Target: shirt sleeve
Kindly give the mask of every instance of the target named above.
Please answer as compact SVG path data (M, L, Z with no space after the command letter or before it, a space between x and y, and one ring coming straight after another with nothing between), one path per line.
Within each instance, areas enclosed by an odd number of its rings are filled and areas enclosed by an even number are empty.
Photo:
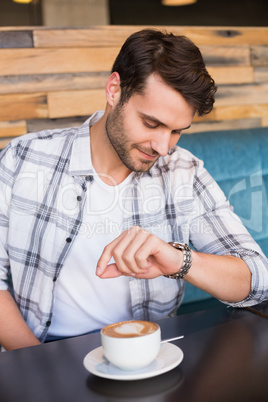
M7 290L9 287L8 283L9 279L10 271L9 266L10 268L9 259L7 242L8 244L9 213L9 208L10 202L13 183L14 169L14 159L12 155L11 147L8 145L0 154L0 290Z
M251 291L248 297L243 301L236 303L225 303L235 307L245 307L260 303L268 299L268 261L260 248L249 233L239 218L233 211L223 192L201 163L197 170L193 184L195 201L194 212L190 225L190 241L196 250L205 253L221 255L231 255L242 258L248 266L252 274Z

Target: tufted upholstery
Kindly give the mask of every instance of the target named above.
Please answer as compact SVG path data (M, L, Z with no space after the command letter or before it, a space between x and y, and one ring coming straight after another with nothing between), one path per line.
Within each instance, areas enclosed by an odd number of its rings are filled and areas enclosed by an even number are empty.
M250 233L260 246L267 257L268 255L268 128L254 128L243 130L219 131L207 132L185 135L182 136L178 145L191 151L194 155L203 160L206 168L213 177L218 183L234 208L235 213L238 215ZM187 284L184 303L208 297L206 293Z

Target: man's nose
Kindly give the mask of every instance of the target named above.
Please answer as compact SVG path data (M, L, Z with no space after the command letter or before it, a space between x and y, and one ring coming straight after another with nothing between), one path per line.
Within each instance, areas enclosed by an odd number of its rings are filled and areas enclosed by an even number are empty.
M158 153L159 155L163 156L167 155L168 152L170 147L170 138L171 134L170 132L166 130L167 131L161 131L163 132L157 134L157 138L156 136L151 143L151 145L152 149Z

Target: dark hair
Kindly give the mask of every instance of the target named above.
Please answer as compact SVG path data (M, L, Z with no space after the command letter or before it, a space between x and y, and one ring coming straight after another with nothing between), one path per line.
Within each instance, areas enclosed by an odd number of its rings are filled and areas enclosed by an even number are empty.
M122 106L127 101L136 93L142 94L146 84L146 79L153 73L158 74L166 84L178 91L198 112L199 116L209 113L212 110L215 99L215 93L217 89L214 81L207 71L200 51L194 43L184 36L177 36L159 31L150 29L144 29L133 34L125 41L113 65L112 72L118 72L120 76L121 94L120 102Z

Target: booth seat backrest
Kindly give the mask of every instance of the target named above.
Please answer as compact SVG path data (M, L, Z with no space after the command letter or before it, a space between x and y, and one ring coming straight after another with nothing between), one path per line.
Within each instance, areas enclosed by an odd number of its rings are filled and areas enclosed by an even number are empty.
M268 128L253 128L244 130L221 131L205 132L188 135L184 134L179 141L178 145L188 150L203 161L206 168L222 189L233 207L235 212L242 221L244 225L262 249L265 255L268 256ZM207 294L187 284L184 303L208 297Z

